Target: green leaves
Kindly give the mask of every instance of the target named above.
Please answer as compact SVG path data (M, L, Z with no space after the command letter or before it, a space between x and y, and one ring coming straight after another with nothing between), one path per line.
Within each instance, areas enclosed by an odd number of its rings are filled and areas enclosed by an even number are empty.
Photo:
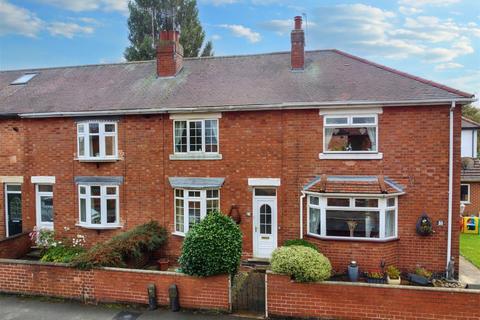
M199 276L209 276L219 274L232 274L236 272L240 263L242 251L242 234L239 228L232 219L218 212L213 212L191 229L187 234L182 247L182 254L179 260L182 272L190 275Z
M271 262L272 271L277 273L290 275L295 280L299 282L307 282L322 281L331 277L332 268L329 259L320 253L311 248L303 246L294 246L280 247L273 252Z

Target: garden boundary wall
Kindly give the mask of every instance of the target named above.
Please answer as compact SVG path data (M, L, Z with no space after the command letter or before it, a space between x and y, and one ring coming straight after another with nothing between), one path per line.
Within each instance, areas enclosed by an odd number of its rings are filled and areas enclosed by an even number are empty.
M22 257L29 252L32 243L29 236L29 232L25 232L17 235L0 240L0 259L4 258L9 259L14 259Z
M273 318L317 318L340 319L447 319L478 319L479 315L478 307L480 303L480 290L439 288L427 287L397 286L361 283L337 282L298 283L293 281L287 276L267 272L267 315Z
M156 287L157 301L159 305L169 305L168 289L172 284L176 284L178 289L180 305L182 308L203 309L226 311L230 311L230 279L228 275L222 275L204 278L193 277L174 272L169 272L112 268L106 268L87 270L80 270L65 264L35 262L22 260L0 259L0 292L5 293L48 296L80 300L84 302L114 302L148 304L147 286L153 283Z

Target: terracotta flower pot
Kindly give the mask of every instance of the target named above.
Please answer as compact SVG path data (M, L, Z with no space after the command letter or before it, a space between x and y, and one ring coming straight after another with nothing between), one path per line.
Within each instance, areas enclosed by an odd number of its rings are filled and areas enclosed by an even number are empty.
M160 258L162 259L158 259L157 261L160 271L167 271L169 267L169 259L165 258Z

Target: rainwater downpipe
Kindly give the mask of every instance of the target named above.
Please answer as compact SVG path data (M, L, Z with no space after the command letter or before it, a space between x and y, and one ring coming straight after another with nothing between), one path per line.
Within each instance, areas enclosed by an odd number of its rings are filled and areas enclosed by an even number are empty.
M454 99L451 104L450 112L449 117L450 122L449 127L449 180L448 203L448 218L447 251L446 266L446 270L448 273L451 257L452 235L452 216L453 204L452 206L453 200L453 145L454 123L454 111L456 104Z
M303 239L303 203L306 196L305 192L303 191L301 191L302 194L300 198L300 217L299 215L300 221L300 239Z

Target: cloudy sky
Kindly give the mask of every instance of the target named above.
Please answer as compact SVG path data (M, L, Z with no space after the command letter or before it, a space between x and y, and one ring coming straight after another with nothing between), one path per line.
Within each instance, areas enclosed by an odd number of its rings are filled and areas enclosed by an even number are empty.
M305 14L307 18L307 50L335 48L411 73L480 95L480 0L393 0L389 1L279 0L198 0L201 20L207 34L214 44L215 55L245 54L289 50L289 35L295 15ZM128 44L126 23L128 15L127 0L0 0L0 70L26 68L117 62L122 61L123 51Z

